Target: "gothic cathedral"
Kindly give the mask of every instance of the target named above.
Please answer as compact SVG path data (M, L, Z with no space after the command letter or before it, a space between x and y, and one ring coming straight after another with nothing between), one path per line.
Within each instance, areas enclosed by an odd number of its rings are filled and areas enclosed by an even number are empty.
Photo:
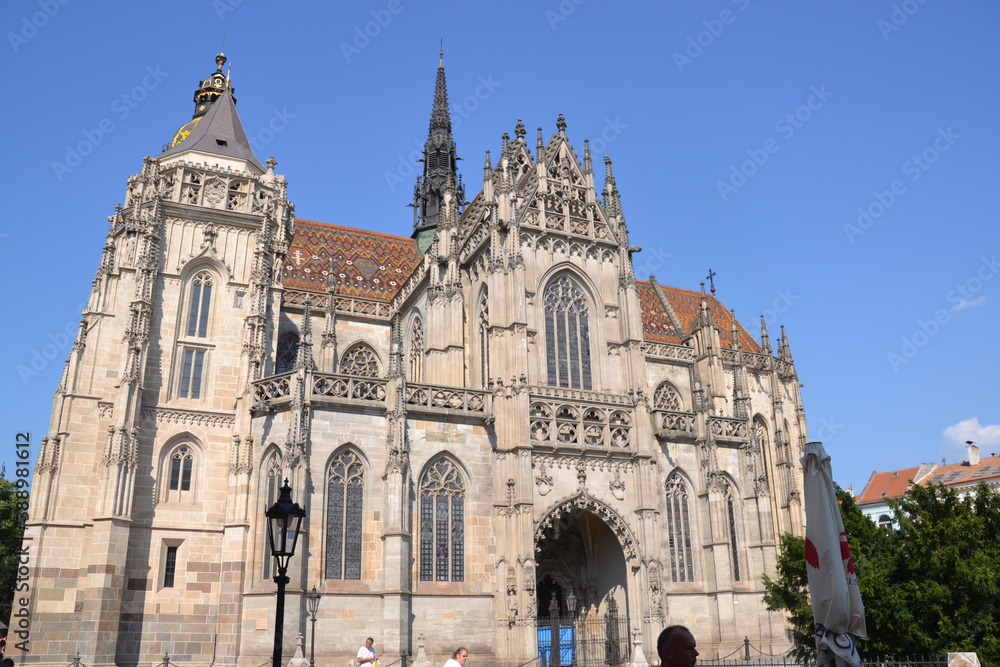
M482 188L469 202L457 172L443 62L439 65L421 176L414 191L412 235L398 236L298 218L274 159L262 163L249 146L221 53L196 92L193 118L127 182L124 206L116 206L76 340L55 397L50 428L38 455L27 535L31 547L30 596L21 600L30 615L30 650L16 661L62 667L77 654L87 667L160 663L259 667L272 654L276 589L263 516L285 482L307 514L291 565L283 632L286 661L311 630L304 593L317 588L316 663L344 665L370 634L384 666L409 653L411 661L439 663L458 645L467 646L476 665L656 663L656 635L666 624L688 624L707 658L727 654L749 641L767 653L789 648L783 616L765 610L761 577L774 572L777 535L804 531L799 456L808 436L797 376L784 331L773 354L765 326L758 343L710 293L671 287L633 276L632 246L610 159L599 194L587 140L579 157L559 116L554 134L530 147L521 120L496 157L486 151Z

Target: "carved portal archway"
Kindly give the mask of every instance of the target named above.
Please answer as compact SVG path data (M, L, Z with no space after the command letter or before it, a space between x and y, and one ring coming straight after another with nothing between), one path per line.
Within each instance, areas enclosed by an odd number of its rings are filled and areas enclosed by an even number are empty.
M639 565L639 549L631 530L617 512L584 492L559 503L548 512L535 528L536 569L539 617L546 617L553 608L564 614L567 610L567 595L572 591L577 599L578 614L605 614L609 606L623 610L628 609L628 567Z

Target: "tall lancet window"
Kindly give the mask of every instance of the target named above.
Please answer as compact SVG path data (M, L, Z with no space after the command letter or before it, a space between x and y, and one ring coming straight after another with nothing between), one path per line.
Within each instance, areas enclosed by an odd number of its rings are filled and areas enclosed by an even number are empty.
M409 371L408 376L410 381L415 382L423 382L423 363L425 351L424 333L421 319L418 317L414 319L411 333L409 359Z
M770 476L768 462L769 439L766 425L761 417L757 415L753 422L753 429L754 435L761 452L762 476L765 482L770 486Z
M577 283L568 276L564 275L549 285L544 295L545 317L545 326L548 384L565 387L592 389L592 383L589 318L586 296Z
M293 332L289 332L279 336L275 358L275 373L278 374L287 372L294 369L299 347L299 336Z
M261 466L260 483L260 494L262 502L259 506L265 510L271 507L278 499L282 483L281 472L281 459L277 450L273 450L264 460ZM264 550L262 578L266 580L272 579L275 574L272 554L267 536L263 535Z
M192 282L187 333L188 337L196 337L203 338L207 337L213 284L212 276L208 271L203 271L195 276Z
M693 582L693 563L688 490L681 476L674 472L666 481L666 516L667 520L672 582Z
M464 485L456 465L448 458L441 458L428 467L420 480L420 581L464 581Z
M741 581L741 575L737 535L736 512L736 504L733 492L732 487L726 484L724 495L726 512L726 520L728 531L730 555L731 557L733 581Z
M487 388L489 384L490 374L489 355L490 357L489 332L489 314L488 291L484 289L481 295L479 306L478 319L478 336L480 345L481 361L480 359L481 385L483 388Z
M361 580L361 559L362 517L364 485L362 460L353 451L347 450L335 457L330 468L327 499L327 535L325 569L327 579Z

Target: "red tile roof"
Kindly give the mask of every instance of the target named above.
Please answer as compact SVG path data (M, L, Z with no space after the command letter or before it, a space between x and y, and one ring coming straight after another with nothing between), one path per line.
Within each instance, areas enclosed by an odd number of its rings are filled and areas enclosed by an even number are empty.
M649 282L644 280L636 280L641 303L642 317L645 341L680 344L681 338L672 326L668 313ZM701 295L699 291L688 290L661 285L661 289L672 307L681 327L688 333L700 311ZM733 316L713 295L708 295L708 305L718 324L722 346L728 348L732 348L732 339L731 328ZM737 329L742 349L750 352L761 353L763 348L758 343L737 320Z
M859 505L879 502L886 498L893 499L901 498L920 469L920 466L901 470L880 473L874 471L860 496L855 497Z
M286 288L316 292L325 292L327 276L332 271L336 280L340 280L339 294L386 302L391 301L422 260L414 239L383 233L300 219L296 219L293 241L283 266L283 281Z
M966 485L974 485L980 481L997 482L1000 477L1000 456L980 459L979 463L973 466L966 462L948 464L934 465L929 473L920 478L917 482L922 485L935 484L943 484L947 486ZM856 501L860 505L875 503L882 500L902 497L911 482L918 473L920 466L896 471L882 472L873 472L861 495L857 496Z

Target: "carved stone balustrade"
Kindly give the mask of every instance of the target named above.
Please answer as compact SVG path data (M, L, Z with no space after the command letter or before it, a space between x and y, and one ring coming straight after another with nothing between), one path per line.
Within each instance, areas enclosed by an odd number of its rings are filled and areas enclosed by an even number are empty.
M491 420L490 400L491 396L489 392L470 389L412 383L406 383L403 399L409 413L420 413L452 416L467 415Z
M275 405L290 401L293 371L269 377L253 383L254 411L266 410Z
M696 355L694 349L686 346L681 346L659 343L645 343L645 355L648 357L684 361L694 361Z
M327 374L313 373L310 399L314 402L334 402L352 404L385 404L388 383L387 379L335 374Z
M749 428L746 420L723 417L711 417L707 423L716 441L721 441L737 443L749 442Z
M656 436L659 440L694 440L697 436L697 425L695 413L678 411L654 411L655 423L657 427Z
M529 430L533 447L550 447L556 450L567 448L579 451L585 450L607 452L629 452L637 450L634 441L634 416L631 407L621 408L622 403L627 403L627 397L618 397L625 400L602 404L596 402L576 400L572 403L563 403L548 399L547 395L537 395L532 392L529 414L530 423Z

